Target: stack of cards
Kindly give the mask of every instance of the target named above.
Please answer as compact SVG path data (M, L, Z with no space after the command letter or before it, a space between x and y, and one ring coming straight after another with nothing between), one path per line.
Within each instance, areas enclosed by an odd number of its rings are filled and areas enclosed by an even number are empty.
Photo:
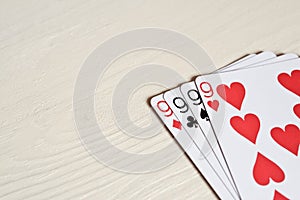
M300 199L300 160L299 156L300 130L300 58L294 54L286 54L278 56L271 52L264 52L257 54L251 54L213 73L199 76L193 81L182 84L178 87L151 98L151 105L159 117L219 197L225 200L271 200Z

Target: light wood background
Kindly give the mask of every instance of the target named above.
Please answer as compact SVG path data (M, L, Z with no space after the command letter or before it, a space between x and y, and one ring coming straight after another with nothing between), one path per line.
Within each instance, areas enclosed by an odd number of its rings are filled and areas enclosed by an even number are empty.
M144 174L133 174L116 171L98 162L86 152L79 139L75 126L72 108L72 97L76 78L82 64L90 53L100 44L114 35L140 27L156 27L174 30L186 35L203 47L216 65L220 67L246 54L264 50L271 50L277 53L288 52L300 53L300 1L296 0L283 1L279 0L233 1L218 0L210 1L199 0L183 1L179 0L171 1L129 0L125 1L75 0L0 0L0 7L0 171L0 199L218 199L186 157L182 157L173 164L156 172ZM189 65L176 57L159 51L145 51L130 54L113 63L98 88L96 94L96 113L106 135L115 146L126 151L138 153L147 153L161 149L173 139L165 130L161 134L150 140L140 140L129 138L114 125L114 120L110 107L111 92L119 79L131 69L142 64L151 62L171 66L188 80L196 74ZM132 119L138 125L143 126L149 122L149 107L146 103L147 98L165 89L158 86L145 86L132 95L128 108Z

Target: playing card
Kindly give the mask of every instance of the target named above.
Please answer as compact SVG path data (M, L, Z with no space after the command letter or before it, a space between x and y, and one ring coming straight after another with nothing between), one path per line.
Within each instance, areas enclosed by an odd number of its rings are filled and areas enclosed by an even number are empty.
M299 193L297 193L297 184L300 177L296 171L300 166L298 155L299 141L299 125L300 65L299 59L292 59L292 60L280 62L252 68L216 74L201 76L196 79L196 84L202 98L213 128L217 136L223 152L228 163L235 182L243 199L272 199L285 196L288 199L300 199Z
M159 117L164 123L169 130L176 139L180 145L188 155L193 162L200 171L205 178L214 189L215 191L221 199L238 199L234 193L228 187L229 184L224 182L217 171L215 171L219 168L214 166L218 164L216 160L208 160L202 151L195 143L190 137L188 133L182 128L182 124L174 114L172 110L169 106L165 101L162 94L156 96L151 99L151 105L152 107Z

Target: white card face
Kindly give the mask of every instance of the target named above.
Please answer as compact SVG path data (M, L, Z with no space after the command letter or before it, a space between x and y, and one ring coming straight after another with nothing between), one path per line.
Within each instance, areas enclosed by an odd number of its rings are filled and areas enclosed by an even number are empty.
M255 57L250 57L249 60L247 55L246 59L243 62L243 66L246 67L252 65L268 60L275 58L276 58L276 54L272 53L274 52L265 51L265 52L260 53L254 56ZM217 71L221 72L219 71L235 70L240 68L239 64L241 64L242 63L237 63L237 65L229 65L222 68Z
M180 88L176 88L171 90L164 93L163 97L173 111L176 116L182 124L182 127L203 153L206 158L212 165L226 185L231 188L231 193L236 193L237 194L236 187L232 179L231 174L228 167L220 148L212 148L213 142L217 141L215 140L210 141L201 129L200 124L195 118L195 117L191 111L180 91Z
M221 199L230 199L237 200L235 193L232 193L231 189L228 188L227 183L225 183L219 175L218 168L215 168L215 165L217 165L217 161L208 161L208 159L204 157L204 155L195 144L184 129L182 128L181 124L176 117L171 109L165 101L162 94L156 96L151 99L151 105L156 113L176 139L205 178L214 189L215 191Z
M217 71L227 71L239 69L241 67L238 65L242 64L245 69L247 66L254 65L261 62L275 58L276 58L276 54L272 53L274 52L265 51L258 54L250 54L250 55L245 57L240 60L241 62L238 61L236 62L221 68Z
M300 59L293 59L288 61L271 64L254 68L201 76L196 79L196 84L198 88L210 119L222 148L239 191L243 200L264 199L272 199L281 195L289 199L300 199L299 187L300 173L297 172L300 167L299 151L300 135L299 129L300 125ZM217 110L211 107L209 102L218 102Z

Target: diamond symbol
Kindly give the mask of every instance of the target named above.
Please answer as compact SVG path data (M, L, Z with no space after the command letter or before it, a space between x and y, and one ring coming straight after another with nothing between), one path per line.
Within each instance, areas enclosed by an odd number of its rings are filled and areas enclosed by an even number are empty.
M175 120L173 120L173 127L178 129L181 130L181 123L179 121Z

